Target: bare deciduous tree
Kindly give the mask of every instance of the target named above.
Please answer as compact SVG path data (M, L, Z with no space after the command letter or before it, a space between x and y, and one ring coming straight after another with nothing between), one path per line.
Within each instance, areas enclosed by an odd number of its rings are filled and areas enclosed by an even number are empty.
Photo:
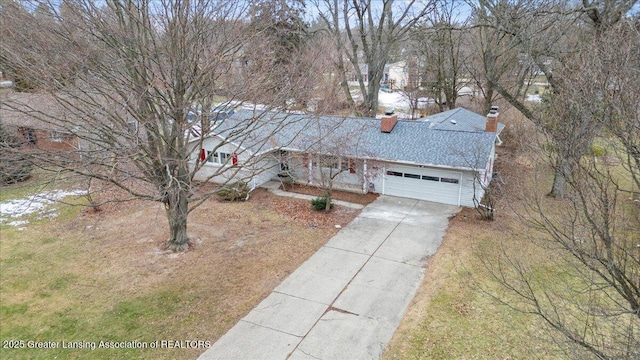
M563 174L566 188L565 198L561 201L551 200L537 193L537 182L531 183L520 214L522 221L535 231L532 241L551 254L551 266L541 267L506 252L485 262L496 280L516 298L499 298L512 308L537 316L552 329L551 335L573 358L636 359L640 356L640 210L637 200L640 194L637 146L640 135L640 92L635 84L640 80L640 34L636 20L622 19L614 26L602 31L587 46L575 47L570 62L560 70L556 85L558 93L551 96L541 117L554 116L549 126L563 127L562 131L580 137L581 132L597 130L594 134L582 135L584 143L575 139L571 145L583 147L571 153L584 155L574 159L571 169Z
M413 38L412 45L417 47L416 51L423 65L424 84L443 112L445 104L450 109L455 109L459 91L466 84L462 79L463 65L468 54L464 54L466 25L458 13L458 3L454 1L439 2L434 11L428 16L428 20L411 33Z
M42 41L50 41L58 46L57 55L67 63L78 64L72 81L59 82L58 62L49 62L50 54L41 52L37 46L26 48L22 45L31 41L23 28L39 28L38 19L12 21L11 17L3 17L3 26L13 30L2 41L2 52L11 62L3 63L35 83L39 101L51 102L45 108L20 94L13 94L3 98L3 108L35 118L78 137L80 146L72 152L39 153L37 160L41 167L100 180L124 190L129 197L164 203L170 231L168 246L175 250L186 249L190 243L187 233L187 215L215 191L193 180L196 174L216 152L190 162L191 155L202 148L205 135L216 126L225 131L226 141L238 145L240 156L250 156L248 148L265 148L270 135L261 128L268 125L273 132L281 130L284 122L257 121L261 114L225 126L224 113L232 101L252 99L255 92L264 91L258 78L230 81L227 77L238 64L249 34L245 32L246 3L209 0L179 1L175 0L111 1L100 2L71 0L66 2L64 17L57 15L55 25ZM209 179L226 172L240 174L252 171L251 159L231 167L231 159L224 159L223 165ZM278 90L274 98L289 99L295 83ZM219 109L213 109L214 100L225 102Z
M299 165L295 167L307 170L301 174L294 174L294 180L298 182L305 182L325 191L326 206L325 211L330 211L335 185L339 182L343 185L350 183L349 190L366 193L368 189L368 184L375 172L367 171L367 166L372 167L377 163L371 160L365 161L369 154L365 150L363 144L365 140L364 135L378 124L369 120L357 121L356 119L333 116L321 116L317 117L307 117L307 131L299 137L299 152L289 153L289 161L294 161Z
M362 111L364 116L376 116L378 108L378 93L380 89L380 83L383 78L385 66L389 61L396 46L406 35L419 19L432 10L433 6L433 1L422 2L413 0L406 2L395 2L391 0L384 0L380 2L368 0L348 1L326 0L314 0L315 5L319 11L320 17L331 34L335 42L335 46L344 57L340 57L336 65L337 71L342 78L341 86L349 102L355 105L355 101L351 95L347 80L347 74L352 70L357 81L364 101Z
M565 195L565 178L588 148L580 144L589 144L598 130L586 131L593 122L581 113L572 113L559 124L559 118L550 121L549 117L542 119L539 107L523 101L529 87L541 76L548 85L550 94L563 96L562 91L570 85L563 83L563 72L573 73L575 51L588 51L593 41L601 41L602 33L613 27L633 5L636 1L585 1L575 7L571 2L551 0L532 3L527 1L481 0L474 9L478 26L489 31L492 40L483 44L483 60L485 64L485 75L490 89L494 89L507 101L548 134L555 148L555 180L549 195L561 198ZM510 67L507 77L504 71L495 71L506 68L494 66L502 54L511 54L512 59L499 62ZM565 127L566 123L573 124Z

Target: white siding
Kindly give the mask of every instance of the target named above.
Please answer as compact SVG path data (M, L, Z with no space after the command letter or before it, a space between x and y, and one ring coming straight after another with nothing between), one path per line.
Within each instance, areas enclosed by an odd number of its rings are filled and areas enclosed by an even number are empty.
M313 156L305 157L300 154L296 154L288 161L290 172L294 177L294 182L302 184L309 184L318 186L322 184L322 179L321 169L314 163L310 178L308 160L313 158ZM362 160L356 161L356 172L352 173L348 170L343 171L334 177L333 189L338 190L342 190L354 192L362 192L363 177ZM325 178L329 176L330 169L324 167L322 171L325 175ZM334 172L339 170L333 169Z
M472 172L468 171L462 173L461 192L460 202L460 206L474 207L473 199L474 185L473 187L474 176ZM479 202L484 194L484 192L482 188L479 183L476 183L476 196Z
M239 148L233 144L224 144L220 146L222 139L214 137L203 140L203 149L206 151L216 151L231 154L238 153L238 165L233 167L230 159L226 165L222 165L210 162L204 163L195 176L195 180L204 181L209 181L222 184L232 181L242 180L246 182L252 187L261 185L276 176L279 169L279 163L274 156L269 154L258 158L254 156L249 151ZM192 153L190 162L195 163L196 159L200 156L200 149L196 148Z
M384 172L384 165L376 162L372 164L368 162L368 167L367 171L368 175L368 180L369 184L373 184L373 188L369 186L369 191L377 193L382 193L384 178L383 174Z
M308 164L303 163L303 158L300 156L295 156L288 160L289 172L293 178L294 182L302 184L308 184Z
M430 167L368 161L366 177L363 168L363 161L359 159L356 163L356 173L343 172L334 179L334 189L356 192L362 192L364 185L373 184L366 190L382 194L412 198L461 206L473 207L474 185L475 181L482 181L487 170L487 180L491 179L492 172L490 167L480 170L479 178L475 178L472 171L447 169ZM238 153L238 167L227 165L229 169L217 176L210 178L222 165L210 163L205 163L196 175L196 180L207 180L219 183L223 183L233 180L244 180L252 186L258 186L272 179L277 179L280 171L280 158L274 154L268 154L258 159L250 155L250 153L231 144L224 144L216 150L231 154ZM289 169L296 183L320 185L320 169L314 168L310 176L308 158L299 153L293 153L288 159ZM218 138L209 138L204 141L203 148L211 152L222 141ZM475 187L476 197L479 201L484 193L481 184L477 182ZM194 149L191 159L193 163L198 156L200 149ZM388 175L386 171L393 171L404 174L402 176ZM441 181L442 178L456 179L457 183ZM437 177L439 181L429 180L429 176ZM494 156L492 151L491 160L492 165Z

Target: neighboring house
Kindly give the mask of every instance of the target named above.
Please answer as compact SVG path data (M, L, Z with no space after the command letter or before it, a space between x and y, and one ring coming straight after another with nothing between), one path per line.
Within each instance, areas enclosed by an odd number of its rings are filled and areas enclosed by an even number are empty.
M353 68L347 72L346 76L348 80L347 82L349 86L359 86L359 83L356 71ZM368 86L368 64L364 63L359 63L358 68L359 66L361 77L362 75L363 82L365 86Z
M409 84L409 69L406 61L401 61L394 63L385 65L383 75L381 82L382 89L387 91L402 90ZM350 70L347 75L349 86L356 86L359 84L356 76L355 70ZM363 77L363 81L365 85L368 85L368 65L364 63L359 64L360 71Z
M474 197L480 201L486 186L491 181L495 159L495 148L504 125L499 123L496 108L487 117L459 108L417 120L400 120L394 115L380 119L286 114L282 113L262 113L240 110L224 121L214 125L208 136L192 139L193 152L191 163L204 162L195 179L222 183L231 179L243 179L255 187L283 175L292 175L294 182L316 185L321 180L320 172L339 171L334 183L334 189L362 192L371 192L470 207L474 206ZM249 130L250 137L232 138L239 128ZM218 176L220 169L228 170Z
M50 151L73 151L78 149L79 143L77 136L72 134L61 125L57 124L52 118L65 119L65 112L56 102L47 95L30 93L6 92L0 99L0 121L6 130L14 134L25 144L34 148Z
M384 74L382 82L383 86L388 86L389 90L393 91L396 90L404 90L409 82L409 72L406 61L401 61L386 65L384 69Z

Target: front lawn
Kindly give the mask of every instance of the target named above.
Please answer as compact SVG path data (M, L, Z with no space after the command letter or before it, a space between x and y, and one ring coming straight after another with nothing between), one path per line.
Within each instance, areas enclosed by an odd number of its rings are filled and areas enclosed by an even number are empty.
M60 207L60 216L53 219L30 217L29 223L18 228L3 222L0 226L0 338L3 342L0 357L4 359L103 358L135 358L158 359L194 358L206 350L206 343L212 344L267 295L277 285L338 231L336 225L344 226L358 214L357 210L338 207L328 214L314 212L307 200L281 199L258 188L247 203L224 203L211 199L191 214L188 232L194 243L194 249L181 253L165 252L162 245L168 234L164 210L160 204L133 202L107 206L103 212L94 213L82 207ZM9 188L2 189L4 199L27 195L28 190ZM111 347L148 347L140 349L99 348L100 341ZM62 346L93 346L97 349L69 349ZM58 347L40 349L35 346Z
M504 181L505 197L498 202L495 222L480 221L474 209L464 209L452 220L441 245L436 254L429 259L425 277L399 328L384 354L383 359L553 359L586 358L586 354L547 324L538 316L524 313L536 311L529 290L536 293L536 301L548 317L554 310L565 324L584 331L586 339L606 342L625 334L625 325L636 330L628 332L637 334L640 324L635 316L604 316L600 319L588 318L583 310L592 305L594 309L620 309L624 303L619 295L608 286L602 291L598 279L556 242L549 240L549 236L526 225L524 219L530 220L536 216L535 212L526 213L535 198L550 220L564 234L572 234L559 225L585 224L571 221L572 202L567 199L552 199L544 195L551 187L553 171L545 162L527 161L502 149L496 166ZM639 208L635 200L623 192L618 198L614 229L622 249L625 240L637 244L639 232L630 233L628 229L637 229ZM628 274L637 274L637 260L628 263ZM586 250L591 243L574 237L576 244ZM503 285L508 285L521 292L520 296ZM615 163L608 169L617 170Z

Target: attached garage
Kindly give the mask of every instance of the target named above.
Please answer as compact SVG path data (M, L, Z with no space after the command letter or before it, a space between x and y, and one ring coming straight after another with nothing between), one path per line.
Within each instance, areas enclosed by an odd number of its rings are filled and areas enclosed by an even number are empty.
M256 185L277 177L281 166L285 163L294 182L326 186L327 174L332 174L331 185L334 189L362 192L371 192L472 208L483 197L486 186L491 179L495 154L495 144L500 142L498 135L505 125L498 123L498 112L493 110L486 117L461 108L457 108L422 119L402 121L394 115L386 115L380 119L280 113L258 113L248 110L238 110L221 125L208 138L218 137L223 142L227 133L232 134L237 123L241 127L261 122L251 133L250 139L243 143L244 153L239 151L238 166L244 171L236 173L252 179ZM230 148L215 147L221 143L198 143L194 140L195 144L206 150L210 148L229 154L236 153L238 146ZM200 169L206 179L214 180L216 165L206 164ZM260 154L259 160L250 168L243 154ZM313 161L317 154L331 161ZM287 159L288 154L299 154L299 158ZM229 158L221 155L212 159ZM201 151L194 145L194 151ZM191 161L197 160L196 154Z
M461 205L461 187L463 183L463 176L462 172L448 171L426 167L395 165L386 166L383 175L383 184L382 194L424 200L454 205Z

